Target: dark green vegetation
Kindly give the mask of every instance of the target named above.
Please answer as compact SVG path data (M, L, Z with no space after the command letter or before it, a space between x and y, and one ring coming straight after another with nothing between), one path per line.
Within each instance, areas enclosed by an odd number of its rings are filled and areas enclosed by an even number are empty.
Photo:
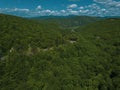
M42 17L35 17L31 19L36 20L40 22L44 22L51 23L51 22L56 23L61 27L64 28L78 28L76 27L81 26L89 24L103 19L105 18L96 17L82 16L44 16Z
M120 19L108 19L100 21L84 26L78 28L74 30L66 29L61 29L58 25L54 23L44 22L37 22L33 20L29 20L12 16L4 15L0 15L0 90L120 90Z

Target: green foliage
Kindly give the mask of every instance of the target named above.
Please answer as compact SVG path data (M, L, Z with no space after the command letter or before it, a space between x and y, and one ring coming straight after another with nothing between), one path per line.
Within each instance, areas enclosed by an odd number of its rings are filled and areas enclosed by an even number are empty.
M60 27L65 28L75 28L79 26L83 26L97 21L104 19L104 18L97 17L83 16L62 16L64 17L60 16L56 17L58 16L54 17L56 16L45 16L41 17L35 17L30 19L36 20L40 22L43 22L52 23L50 22L57 23Z
M109 19L97 22L86 26L80 27L71 32L71 30L67 29L61 29L57 24L44 22L38 22L17 17L13 16L5 15L0 14L0 37L1 35L0 42L0 90L119 90L120 88L120 52L119 54L120 48L120 19Z

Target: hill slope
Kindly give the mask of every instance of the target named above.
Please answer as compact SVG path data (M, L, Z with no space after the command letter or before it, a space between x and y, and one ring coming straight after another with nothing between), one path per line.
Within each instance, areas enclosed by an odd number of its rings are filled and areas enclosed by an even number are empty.
M118 19L113 20L109 19L98 22L82 27L77 28L73 31L63 29L62 31L59 26L53 23L52 24L43 22L44 23L39 23L34 21L21 18L12 16L4 15L0 15L0 58L1 58L0 63L0 90L87 90L85 89L92 90L119 90L120 86L120 75L119 71L120 61L120 55L119 50L120 52L120 20Z
M31 19L37 20L41 22L47 22L51 23L51 22L59 24L59 26L63 27L64 28L72 28L85 25L98 21L103 19L104 18L96 17L82 16L45 16L41 17L35 17Z
M18 49L24 49L29 46L27 45L29 44L33 46L37 46L40 45L38 46L43 48L47 47L44 45L48 45L46 46L48 47L55 44L56 43L55 40L56 39L61 37L60 33L59 35L60 30L59 26L55 24L50 24L37 22L32 20L28 20L23 18L12 16L6 15L2 15L1 13L0 18L0 37L1 35L0 44L1 50L0 50L2 54L7 53L12 47L16 47ZM49 43L50 42L52 43Z

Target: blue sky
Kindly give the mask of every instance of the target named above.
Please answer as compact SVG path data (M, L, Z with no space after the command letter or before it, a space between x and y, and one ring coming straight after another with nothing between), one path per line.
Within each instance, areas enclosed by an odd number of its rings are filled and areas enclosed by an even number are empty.
M120 16L120 0L13 0L0 0L0 13L10 14L19 16L28 17L43 16L47 16L51 15L58 16L75 15L80 15L97 16Z

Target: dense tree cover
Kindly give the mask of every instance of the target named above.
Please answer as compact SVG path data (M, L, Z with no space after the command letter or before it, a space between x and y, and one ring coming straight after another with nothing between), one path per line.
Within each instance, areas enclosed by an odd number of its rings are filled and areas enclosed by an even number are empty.
M85 26L78 28L74 30L66 29L60 29L59 26L53 23L52 24L44 22L40 23L30 20L28 20L12 16L0 15L0 45L0 90L119 90L120 88L120 51L120 19L109 19L101 21Z
M30 19L36 20L40 22L44 22L42 21L49 23L53 22L58 24L60 27L65 28L76 28L76 27L85 25L98 21L105 19L103 18L97 17L83 16L45 16L41 17L34 17Z

